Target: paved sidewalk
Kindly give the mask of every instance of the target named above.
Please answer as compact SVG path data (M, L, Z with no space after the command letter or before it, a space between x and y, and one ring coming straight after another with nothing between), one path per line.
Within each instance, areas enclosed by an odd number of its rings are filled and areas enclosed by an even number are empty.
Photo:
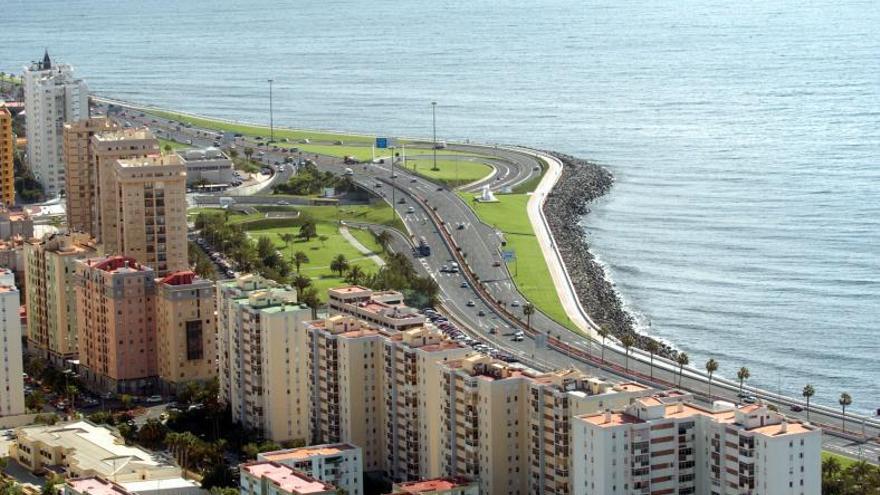
M375 254L352 235L347 226L341 225L339 229L340 234L356 249L362 254L366 255L370 259L378 266L382 268L385 264L385 261L379 256Z
M532 194L527 204L528 216L540 246L562 305L572 322L582 331L593 338L598 338L596 331L597 327L581 309L573 288L569 282L569 277L563 265L550 231L543 218L542 208L545 199L561 176L562 170L562 163L553 156L528 150L519 150L542 158L548 165L548 169L541 181Z

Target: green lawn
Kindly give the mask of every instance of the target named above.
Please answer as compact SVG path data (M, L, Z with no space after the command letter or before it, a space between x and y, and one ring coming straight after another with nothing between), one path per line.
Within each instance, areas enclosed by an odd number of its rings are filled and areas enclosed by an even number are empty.
M373 273L379 268L376 264L358 251L339 233L336 220L381 224L392 224L390 207L382 202L371 205L327 206L271 206L272 211L288 210L293 211L300 211L315 222L319 237L306 241L298 240L285 247L280 235L284 233L298 234L300 228L294 225L295 220L289 220L290 226L262 227L261 223L271 222L275 224L286 223L284 219L265 220L265 213L245 214L237 211L214 208L193 208L188 211L189 216L204 212L210 212L216 214L228 214L227 223L232 224L243 224L252 238L268 236L288 260L297 251L304 251L311 261L301 267L302 273L312 278L314 286L318 289L320 296L324 298L328 288L346 284L344 280L329 270L330 261L338 254L343 254L349 261L351 265L358 265L367 273ZM381 254L381 249L372 234L365 230L351 228L350 232L366 247L377 254ZM396 218L394 222L395 226L405 232L400 219ZM326 240L322 242L319 236L327 236Z
M163 118L191 124L198 127L239 133L249 136L261 136L268 137L270 133L269 127L244 124L187 115L181 113L149 109L144 112ZM373 137L353 134L324 132L318 131L277 128L273 131L277 141L286 138L294 142L304 139L332 142L339 140L350 142L363 142L370 143L374 141Z
M493 172L493 167L481 162L466 160L437 160L438 171L433 170L433 159L418 158L420 159L406 159L406 168L428 179L454 187L470 183L484 178Z
M172 150L176 150L187 149L192 148L192 146L175 141L159 138L158 140L160 145L160 149L164 151L166 146L170 146Z
M822 451L821 456L823 460L827 458L835 458L839 463L842 469L847 469L851 465L855 464L859 461L857 461L848 457L827 451Z
M540 247L528 218L526 208L529 196L525 194L498 195L499 203L478 203L473 201L474 193L461 193L460 195L472 208L482 221L504 232L507 242L505 249L515 251L517 261L509 263L509 268L514 277L515 283L524 296L543 312L561 324L574 331L579 331L567 315L560 302Z

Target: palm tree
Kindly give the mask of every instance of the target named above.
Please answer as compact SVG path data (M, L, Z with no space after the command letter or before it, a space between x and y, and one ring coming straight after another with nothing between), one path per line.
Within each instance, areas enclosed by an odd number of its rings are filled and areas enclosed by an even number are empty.
M846 407L852 404L852 398L849 393L843 392L839 399L839 404L841 405L843 418L842 419L842 428L845 433L846 417Z
M635 343L635 338L630 334L625 334L621 339L621 343L625 349L625 369L628 373L628 361L630 353L631 348Z
M306 253L302 251L297 251L293 256L292 260L296 268L297 273L301 272L300 271L301 265L309 263L310 261Z
M296 239L295 235L291 233L282 233L279 237L284 243L286 248Z
M739 396L742 397L743 393L743 389L744 381L750 378L750 370L746 367L741 367L737 373L737 377L739 380Z
M679 375L678 386L681 386L683 371L683 367L689 365L689 356L684 352L679 352L676 358L676 361L679 366Z
M522 307L522 311L527 320L527 331L531 331L531 316L535 313L535 309L534 305L530 302L526 302Z
M653 381L653 361L655 353L659 351L659 345L654 339L650 339L646 345L646 349L649 353L650 357L650 377Z
M307 287L311 286L312 282L310 278L306 276L300 275L302 274L298 274L293 277L291 284L296 288L298 293L302 292Z
M365 274L361 267L357 265L353 265L348 271L346 275L346 281L354 285L359 285L365 276Z
M320 304L317 290L313 287L307 287L300 295L298 292L298 300L309 307L312 311L312 318L317 320L317 310Z
M609 330L608 325L602 324L597 331L598 335L602 338L601 362L604 364L605 343L607 338L609 334Z
M339 277L342 277L343 272L349 268L349 263L346 258L343 254L339 254L331 261L330 268L333 271L338 273Z
M376 239L383 251L386 251L388 246L392 240L392 236L390 232L386 230L382 230L376 237Z
M246 159L249 163L251 160L254 150L252 147L245 147L243 151Z
M711 402L712 395L711 391L712 387L712 381L714 372L718 369L719 366L716 360L710 358L706 363L705 368L709 375L709 398Z
M810 405L810 401L811 397L815 395L815 390L813 386L809 384L804 386L802 393L803 397L805 397L806 401L806 411L807 421L809 421Z
M625 334L620 340L620 342L626 352L624 362L625 363L624 367L629 374L629 352L632 347L636 342L636 338L631 335L633 334Z

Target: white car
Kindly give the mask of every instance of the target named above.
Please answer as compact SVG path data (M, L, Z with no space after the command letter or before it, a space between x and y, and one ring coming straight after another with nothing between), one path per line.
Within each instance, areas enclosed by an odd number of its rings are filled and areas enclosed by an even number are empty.
M146 403L161 403L163 400L162 396L158 395L154 395L147 397L145 400Z

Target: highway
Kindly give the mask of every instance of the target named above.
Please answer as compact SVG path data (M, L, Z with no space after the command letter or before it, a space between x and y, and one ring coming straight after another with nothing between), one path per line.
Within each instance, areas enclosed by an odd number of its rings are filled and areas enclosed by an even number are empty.
M431 256L413 259L417 268L437 281L440 288L441 311L492 346L504 350L537 368L546 369L574 366L589 373L617 381L636 380L664 388L677 386L704 401L719 400L738 403L738 384L715 375L710 386L705 371L686 367L679 385L678 365L656 357L652 368L646 353L633 349L629 355L611 338L605 348L605 363L599 360L602 344L573 333L544 314L537 311L532 317L532 326L539 337L516 342L503 334L523 328L521 305L527 299L518 292L500 255L502 236L491 227L480 222L476 215L454 191L402 170L387 161L383 163L353 165L353 180L361 187L382 197L394 207L412 237L425 239L434 251ZM876 463L880 448L876 442L880 424L874 419L847 414L847 433L843 436L838 429L842 422L839 410L813 405L810 412L811 422L825 427L825 448L857 459L860 452ZM475 192L487 183L493 191L501 191L526 181L540 173L541 161L531 154L508 148L470 145L449 145L448 149L490 156L497 172L490 177L464 189ZM133 106L126 119L138 124L166 130L162 136L183 142L190 139L196 146L210 146L214 142L210 130L185 128L177 132L174 124L152 116L138 117L139 107ZM799 398L784 398L770 392L747 387L748 392L793 417L806 419L805 411L791 410L805 406ZM309 154L320 169L340 172L346 167L339 158ZM265 144L243 138L235 144L266 150L265 162L283 161L284 155L272 152ZM442 272L441 267L457 261L464 269L459 273ZM731 375L737 363L721 363L723 374ZM408 147L408 155L431 156L431 149L419 151ZM286 167L276 180L286 180L294 167Z

